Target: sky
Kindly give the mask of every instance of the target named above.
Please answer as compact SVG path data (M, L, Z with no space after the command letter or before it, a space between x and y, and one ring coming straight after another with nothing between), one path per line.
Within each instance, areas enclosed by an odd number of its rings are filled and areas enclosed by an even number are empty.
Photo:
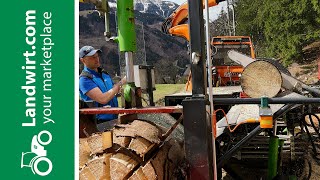
M222 7L225 11L226 9L227 3L225 1L220 3L219 2L218 6L214 6L209 8L209 16L210 20L214 20L218 18L219 12L220 14ZM171 1L176 3L180 5L181 4L187 1L188 0L168 0L166 1ZM205 17L205 14L204 15Z

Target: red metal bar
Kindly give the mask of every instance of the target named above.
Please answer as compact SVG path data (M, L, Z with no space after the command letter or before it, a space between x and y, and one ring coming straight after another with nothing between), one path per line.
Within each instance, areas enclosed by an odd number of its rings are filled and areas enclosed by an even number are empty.
M129 109L119 108L110 107L92 108L84 108L79 110L80 113L83 114L133 114L140 113L144 114L153 113L182 113L182 106L160 106L158 107L152 107L134 108Z

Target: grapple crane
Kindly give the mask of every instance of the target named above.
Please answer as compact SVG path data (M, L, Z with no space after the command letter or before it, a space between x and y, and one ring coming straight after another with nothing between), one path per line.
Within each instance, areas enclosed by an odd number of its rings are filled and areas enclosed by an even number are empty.
M188 25L188 2L186 2L182 4L163 22L162 27L162 31L167 34L170 34L174 36L179 36L184 38L189 41L190 39ZM218 3L223 1L225 0L209 0L208 2L208 6L210 7L218 5ZM203 7L205 6L203 0Z
M239 85L239 77L243 69L241 65L237 64L230 64L230 60L228 60L227 51L231 49L235 49L249 55L253 58L255 58L255 54L254 52L253 45L249 36L216 36L212 38L211 43L213 64L212 71L214 71L213 84L215 86L222 86ZM188 26L188 6L187 2L181 5L163 22L162 27L162 31L173 36L177 36L182 37L188 41L190 41L190 38ZM192 91L191 73L190 73L187 80L186 87L186 91ZM218 5L219 1L209 0L208 5L209 7Z

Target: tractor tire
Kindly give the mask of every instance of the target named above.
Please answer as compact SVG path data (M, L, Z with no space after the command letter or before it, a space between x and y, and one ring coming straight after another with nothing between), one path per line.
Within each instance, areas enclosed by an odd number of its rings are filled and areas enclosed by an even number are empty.
M157 179L161 180L172 179L178 179L177 166L183 161L184 157L183 147L181 143L171 137L164 141L161 135L166 132L167 128L155 124L155 123L148 121L136 119L127 124L122 124L118 125L113 129L112 133L108 132L96 133L86 138L80 138L79 151L79 178L82 180L101 179L108 180L117 180L128 179L132 180L139 179Z

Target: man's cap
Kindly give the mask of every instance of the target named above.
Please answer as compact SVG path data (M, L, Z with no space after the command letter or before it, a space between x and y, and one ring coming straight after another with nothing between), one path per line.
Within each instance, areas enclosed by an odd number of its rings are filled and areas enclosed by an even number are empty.
M88 56L93 56L96 52L100 52L101 54L101 50L99 49L95 49L91 46L83 46L79 51L79 57L82 58Z

